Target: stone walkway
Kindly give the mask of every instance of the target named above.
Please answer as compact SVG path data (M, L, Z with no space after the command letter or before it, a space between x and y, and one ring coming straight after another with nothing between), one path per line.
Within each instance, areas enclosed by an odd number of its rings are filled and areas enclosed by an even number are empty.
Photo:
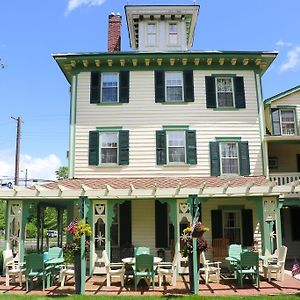
M244 295L265 295L288 294L295 294L300 295L300 281L286 274L284 282L273 280L269 283L262 278L260 284L260 289L248 282L245 283L244 288L239 287L234 279L222 276L220 284L212 283L205 285L203 281L200 281L200 287L199 295L208 296L208 295L221 296ZM86 285L86 294L93 295L178 295L185 295L189 293L188 275L184 276L179 276L176 287L173 287L167 284L160 288L156 285L154 291L152 288L148 288L142 280L138 288L138 291L134 291L134 287L131 281L125 283L125 287L121 287L114 277L111 287L107 287L106 284L105 276L95 276L87 278ZM69 294L74 294L74 280L70 279L66 283L65 287L53 286L42 292L41 290L41 286L36 285L33 290L28 293L27 294L52 295ZM4 286L5 278L1 276L0 281L0 293L4 293L11 294L15 293L22 294L26 294L24 284L22 288L16 283L8 287Z

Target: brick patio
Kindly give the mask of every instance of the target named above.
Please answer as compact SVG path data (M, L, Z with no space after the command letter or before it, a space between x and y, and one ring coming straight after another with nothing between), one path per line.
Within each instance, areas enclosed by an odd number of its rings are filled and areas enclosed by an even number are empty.
M222 276L220 284L212 283L205 285L203 281L200 281L200 289L199 294L205 296L211 295L218 296L245 295L264 295L287 294L296 294L300 295L300 281L287 275L286 274L284 282L273 280L269 283L262 278L261 279L261 285L259 290L253 284L245 282L244 289L239 287L234 279ZM189 294L188 277L187 275L178 277L177 286L174 288L168 284L160 288L156 285L155 289L148 288L142 280L137 292L135 292L132 282L126 282L124 288L121 287L119 282L114 279L111 287L106 287L105 276L95 276L87 278L86 287L86 294L93 295L177 295ZM41 291L41 286L35 286L33 290L28 293L29 294L59 295L60 294L74 294L74 282L71 278L62 289L60 286L52 286L44 292ZM17 283L8 287L4 286L5 278L1 276L0 289L0 293L10 293L26 294L24 283L22 289Z

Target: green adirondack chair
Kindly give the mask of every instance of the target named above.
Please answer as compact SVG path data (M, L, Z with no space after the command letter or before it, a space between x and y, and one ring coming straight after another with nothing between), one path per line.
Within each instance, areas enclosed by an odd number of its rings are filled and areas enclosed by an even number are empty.
M134 249L134 253L135 257L136 255L145 254L150 254L150 248L148 247L135 247Z
M135 287L135 291L137 290L137 286L141 278L144 278L146 281L152 279L152 285L154 290L155 280L154 259L153 255L147 254L141 254L136 256L135 257L135 265L133 266L134 276ZM149 284L150 286L150 281Z
M237 279L240 286L243 287L243 279L247 277L252 280L255 276L256 280L256 284L259 289L260 280L259 273L259 257L258 253L248 251L246 252L241 253L240 261L238 262L236 271L237 275Z
M29 291L29 280L32 284L34 278L41 279L42 281L42 286L43 292L45 289L45 281L46 283L46 287L50 287L51 271L51 267L46 267L44 263L43 254L31 253L33 254L30 254L26 255L26 269L25 273L26 285L26 291Z
M48 259L57 258L62 258L63 256L63 249L59 247L51 247L50 249L49 247L48 254Z
M232 274L233 272L235 279L236 277L237 262L240 260L240 256L242 252L242 246L239 244L230 244L228 248L228 254L230 266L230 270Z

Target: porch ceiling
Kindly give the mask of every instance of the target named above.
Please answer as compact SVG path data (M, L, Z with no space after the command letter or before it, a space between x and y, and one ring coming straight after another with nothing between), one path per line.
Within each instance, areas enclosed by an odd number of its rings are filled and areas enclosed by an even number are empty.
M180 177L130 178L108 178L86 179L67 179L43 185L39 185L29 188L24 188L16 187L13 189L0 190L0 199L8 200L21 199L29 199L33 200L46 199L76 199L80 196L87 196L92 199L118 199L157 198L185 198L191 195L197 195L201 197L217 198L222 197L261 196L269 196L300 191L299 180L287 185L277 186L262 176L260 177Z

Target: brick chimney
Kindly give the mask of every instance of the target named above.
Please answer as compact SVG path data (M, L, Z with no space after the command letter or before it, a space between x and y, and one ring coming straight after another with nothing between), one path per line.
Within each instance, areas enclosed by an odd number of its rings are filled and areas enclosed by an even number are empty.
M121 49L121 22L122 18L120 14L119 13L115 14L116 13L112 13L109 15L108 32L108 50L109 52L120 51Z

